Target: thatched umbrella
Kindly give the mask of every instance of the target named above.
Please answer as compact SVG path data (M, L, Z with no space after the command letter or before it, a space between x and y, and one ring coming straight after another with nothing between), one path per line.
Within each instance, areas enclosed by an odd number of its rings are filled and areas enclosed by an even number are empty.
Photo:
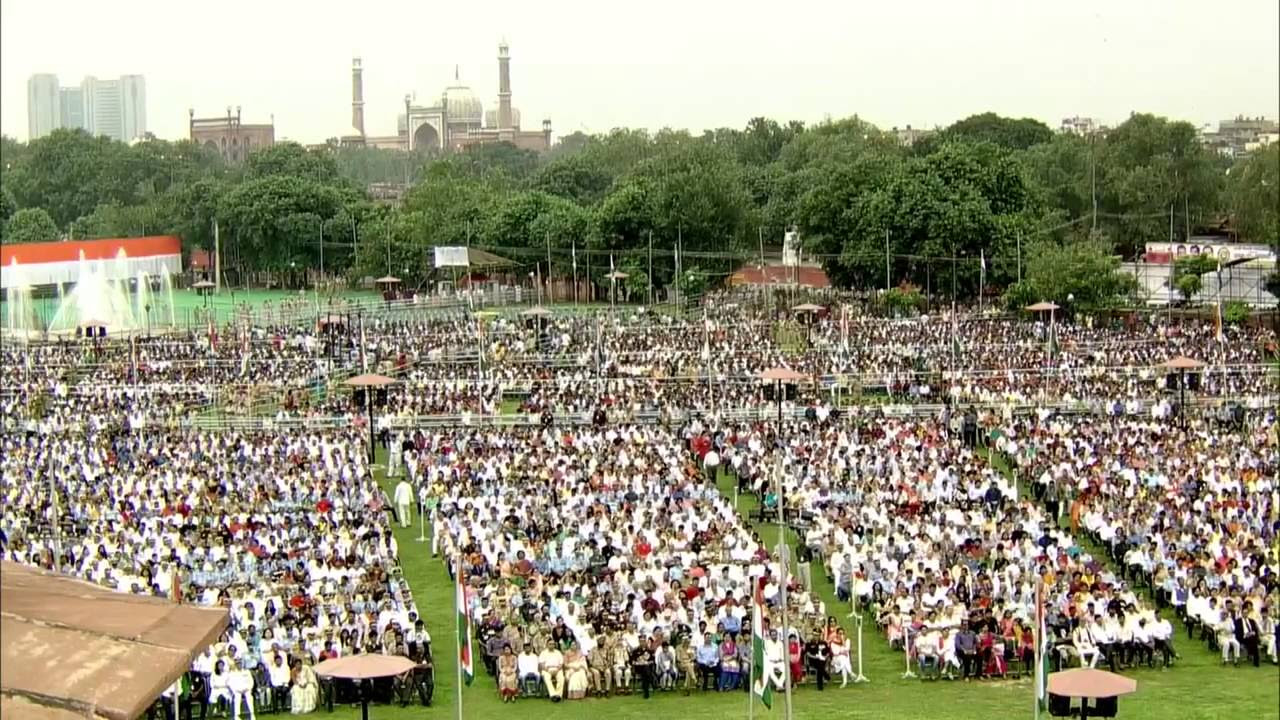
M1179 416L1185 425L1185 409L1186 377L1187 371L1197 371L1205 367L1207 363L1185 356L1177 356L1156 365L1157 368L1179 373Z
M375 459L375 438L374 431L373 390L377 388L384 388L396 382L393 378L378 374L365 373L351 378L343 382L345 386L364 391L365 397L369 428L369 451L370 463Z
M1114 703L1115 698L1136 692L1138 683L1135 679L1102 670L1082 667L1049 674L1046 688L1051 697L1066 698L1067 705L1066 712L1070 714L1070 698L1079 698L1081 702L1079 710L1081 718L1091 715L1102 715L1101 701L1106 700ZM1089 708L1089 700L1094 700L1093 707ZM1108 715L1115 713L1113 708L1107 711Z
M417 664L405 657L401 656L378 654L361 654L346 656L327 660L314 667L314 671L318 676L353 680L361 685L362 720L368 720L368 695L364 690L365 681L388 677L395 677L412 671L417 668Z

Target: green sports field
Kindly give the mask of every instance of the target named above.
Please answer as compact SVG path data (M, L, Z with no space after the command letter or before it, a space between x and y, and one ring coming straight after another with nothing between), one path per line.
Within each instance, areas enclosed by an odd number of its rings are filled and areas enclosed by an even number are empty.
M908 720L990 720L1000 718L1031 718L1033 706L1032 680L982 682L902 680L903 654L891 652L869 621L864 639L864 671L871 683L839 689L838 684L821 693L807 685L794 692L793 707L796 718L823 720L839 718L888 718ZM1183 633L1175 643L1183 658L1171 671L1143 670L1133 673L1139 684L1138 694L1121 700L1119 718L1136 720L1269 720L1280 718L1280 671L1275 666L1223 668L1202 642L1188 640ZM534 717L555 720L747 717L747 693L697 693L687 698L680 692L662 692L647 701L638 696L591 699L553 704L545 700L523 700L504 706L498 699L495 682L477 661L475 682L463 692L464 717L482 720L517 717ZM454 716L456 701L453 589L441 561L431 557L429 543L418 543L419 528L394 528L404 572L432 635L436 667L436 692L433 707L371 707L370 718L398 719ZM837 613L833 587L816 568L813 579L832 614L836 614L848 632L855 628L846 606ZM782 717L780 694L769 712L756 705L757 716ZM766 542L776 542L775 526L760 528ZM359 718L359 708L343 708L334 715ZM754 504L754 498L742 498L738 509L746 513ZM721 478L721 491L732 494L732 484Z

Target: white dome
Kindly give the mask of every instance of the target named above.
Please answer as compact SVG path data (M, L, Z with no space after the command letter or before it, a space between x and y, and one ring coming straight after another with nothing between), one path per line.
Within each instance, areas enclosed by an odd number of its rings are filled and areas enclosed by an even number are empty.
M468 86L457 85L446 88L443 95L449 122L480 125L483 114L483 107L481 102Z

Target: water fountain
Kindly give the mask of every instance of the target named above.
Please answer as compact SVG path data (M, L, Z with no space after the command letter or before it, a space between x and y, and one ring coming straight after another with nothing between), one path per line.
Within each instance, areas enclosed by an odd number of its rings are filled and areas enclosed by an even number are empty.
M89 261L82 250L79 256L77 281L72 284L56 282L56 311L46 327L50 333L72 333L81 328L95 326L105 327L111 333L125 333L137 331L162 331L176 326L172 278L166 273L153 275L141 270L130 278L128 256L122 247L112 260ZM15 257L10 264L12 282L5 290L5 333L15 336L30 336L45 329L32 298L33 289L19 271L19 264Z
M77 329L89 326L101 326L116 332L136 330L139 326L128 297L127 258L122 248L116 258L116 276L119 280L108 278L104 261L98 261L96 272L85 259L83 250L80 254L78 280L60 303L49 327L51 333L73 332Z
M140 324L145 328L149 329L151 325L152 299L148 274L144 271L140 271L134 281L135 285L134 296L134 314Z
M14 284L5 289L5 313L6 317L5 328L10 337L27 338L39 331L39 324L36 317L35 307L32 301L32 288L26 284L20 274L18 264L15 257L11 265Z

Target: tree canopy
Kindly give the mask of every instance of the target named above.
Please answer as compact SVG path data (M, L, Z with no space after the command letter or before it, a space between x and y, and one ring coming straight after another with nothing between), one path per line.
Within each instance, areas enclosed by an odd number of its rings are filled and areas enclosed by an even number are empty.
M211 247L215 221L246 268L318 267L323 251L325 271L363 275L429 273L432 245L479 245L526 264L545 261L550 244L554 265L567 268L570 251L594 254L599 268L612 256L647 285L649 239L658 253L654 282L673 280L672 250L678 241L686 255L685 268L705 281L758 257L761 243L775 249L788 227L799 230L804 257L821 261L835 282L874 289L889 284L911 283L932 292L972 296L983 278L990 289L1015 285L1022 246L1023 292L1070 294L1090 303L1091 291L1076 284L1073 268L1102 273L1117 257L1134 258L1148 241L1168 239L1171 219L1177 236L1234 216L1243 239L1277 243L1278 148L1272 147L1231 166L1202 147L1191 124L1139 113L1102 136L1055 134L1037 120L984 113L963 119L911 148L858 116L811 125L754 117L741 128L718 128L696 136L684 131L620 129L601 134L572 133L543 156L503 143L449 154L325 146L314 150L286 142L254 152L241 166L228 166L216 155L188 142L147 141L128 145L64 130L26 144L5 138L0 146L5 242L18 242L51 233L76 237L127 236L163 232L179 234L187 247ZM370 183L405 183L412 185L395 206L376 202L367 194ZM1068 264L1056 275L1045 268L1054 261Z

